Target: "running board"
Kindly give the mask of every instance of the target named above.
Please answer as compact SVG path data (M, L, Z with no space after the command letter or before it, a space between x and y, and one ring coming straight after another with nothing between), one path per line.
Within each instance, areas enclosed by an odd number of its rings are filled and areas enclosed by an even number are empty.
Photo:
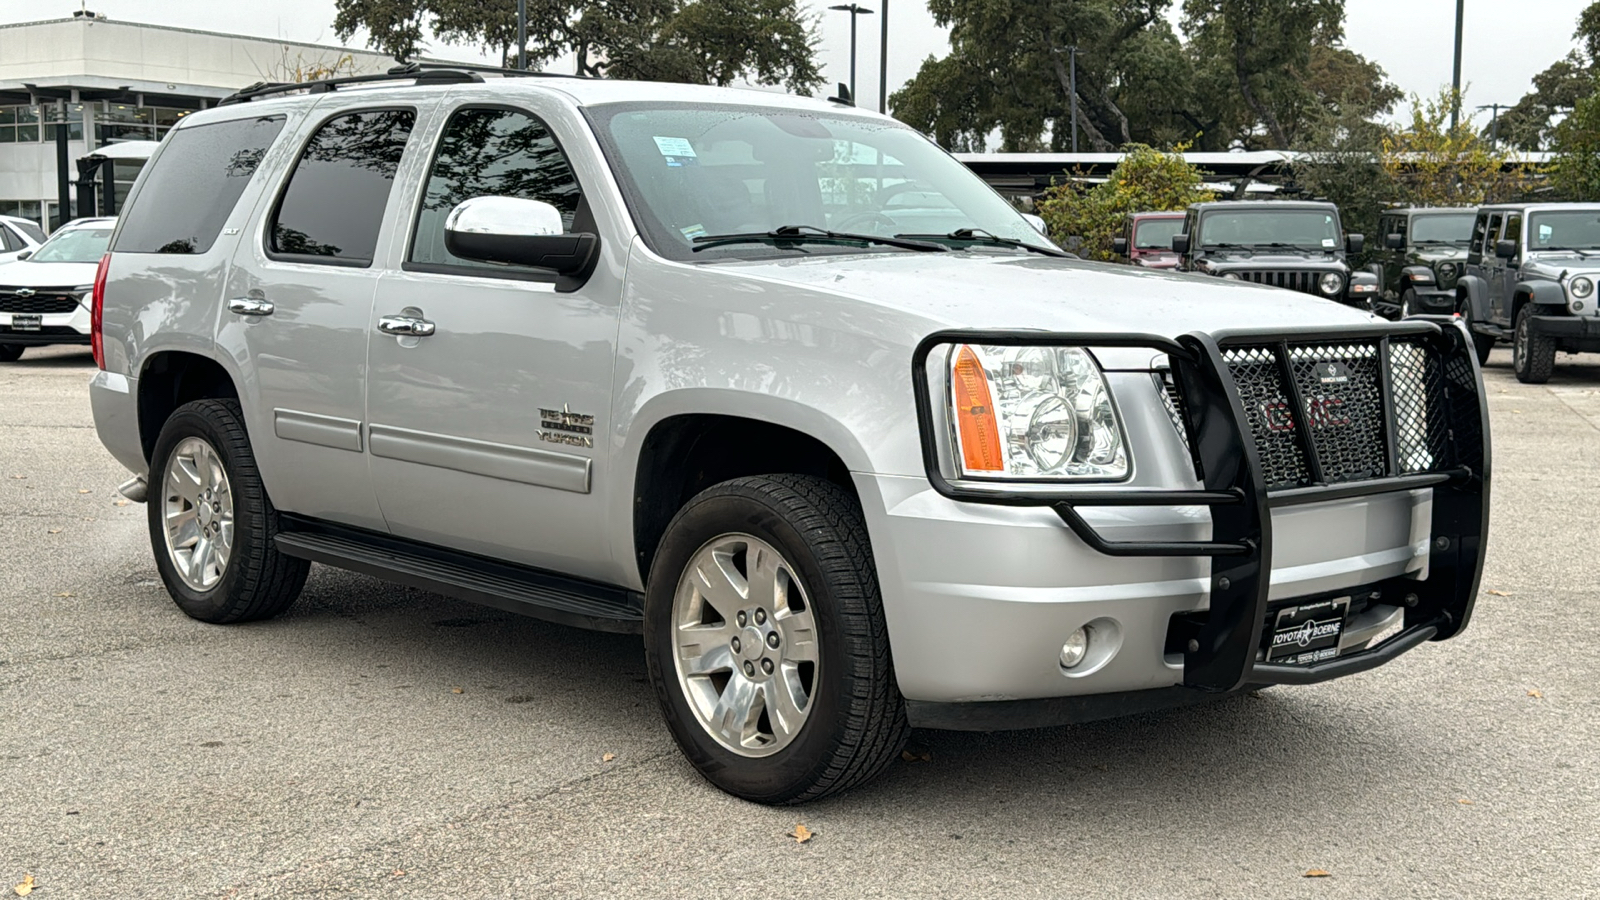
M286 515L275 541L281 553L394 582L540 619L593 630L623 633L642 633L643 594L634 591L362 530Z

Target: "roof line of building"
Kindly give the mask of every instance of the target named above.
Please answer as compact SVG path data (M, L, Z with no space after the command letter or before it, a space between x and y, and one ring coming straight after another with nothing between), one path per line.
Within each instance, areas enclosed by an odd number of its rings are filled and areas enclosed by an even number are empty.
M183 27L97 17L91 19L84 17L71 17L13 23L0 23L0 29L7 29L75 22L91 25L101 24L120 25L143 29L151 29L202 35L230 39L247 39L289 46L357 54L389 59L393 57L380 51L283 39L272 37L221 32Z

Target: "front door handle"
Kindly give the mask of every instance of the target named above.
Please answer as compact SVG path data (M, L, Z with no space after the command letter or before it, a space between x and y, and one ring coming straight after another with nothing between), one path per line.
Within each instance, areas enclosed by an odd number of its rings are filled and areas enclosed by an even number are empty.
M258 317L272 315L275 308L271 302L259 297L240 297L229 300L229 311L241 315Z
M398 336L407 336L422 337L429 336L435 333L436 328L434 323L419 317L413 316L398 315L381 317L378 321L378 328L382 333Z

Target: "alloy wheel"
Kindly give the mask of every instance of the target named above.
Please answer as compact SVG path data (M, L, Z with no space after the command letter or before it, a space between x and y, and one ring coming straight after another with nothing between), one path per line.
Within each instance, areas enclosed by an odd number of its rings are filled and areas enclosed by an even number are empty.
M234 537L234 507L232 491L225 467L214 448L198 436L182 439L169 456L162 482L163 516L166 548L174 568L185 584L195 591L207 591L216 585L227 571Z
M791 564L773 546L749 534L729 533L709 541L692 557L681 576L672 604L673 654L679 688L702 727L726 749L746 757L761 757L780 751L796 738L810 713L819 678L820 652L816 622L810 602Z

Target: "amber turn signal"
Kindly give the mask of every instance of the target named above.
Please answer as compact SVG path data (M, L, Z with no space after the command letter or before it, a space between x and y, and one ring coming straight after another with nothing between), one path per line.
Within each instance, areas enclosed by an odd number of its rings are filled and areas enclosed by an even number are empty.
M962 345L958 350L953 364L951 384L958 436L965 472L1004 472L1004 467L999 430L989 383L977 353L971 346Z

